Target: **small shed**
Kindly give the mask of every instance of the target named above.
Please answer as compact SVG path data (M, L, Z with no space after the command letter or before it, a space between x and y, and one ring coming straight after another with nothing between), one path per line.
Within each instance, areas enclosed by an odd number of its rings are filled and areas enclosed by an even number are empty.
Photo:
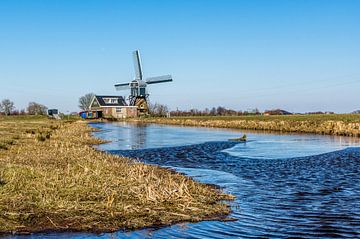
M58 109L48 109L48 115L51 116L59 114L58 113Z

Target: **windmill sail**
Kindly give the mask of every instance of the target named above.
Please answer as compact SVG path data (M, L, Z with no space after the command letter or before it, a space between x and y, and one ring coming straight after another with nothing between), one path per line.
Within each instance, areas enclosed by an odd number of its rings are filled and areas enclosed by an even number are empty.
M136 78L138 80L142 80L142 69L140 55L139 50L137 50L133 52L134 63Z
M146 79L146 84L154 84L158 83L171 82L172 80L172 76L170 75L162 75L164 76L152 77Z
M136 77L131 81L127 83L121 83L115 84L116 90L121 90L130 89L130 94L128 99L129 101L129 106L137 106L137 110L139 115L146 114L150 113L147 106L147 102L149 94L146 90L147 84L153 84L169 82L173 81L172 76L170 75L166 75L154 77L147 78L143 80L143 75L140 55L139 50L133 51L133 58Z
M117 90L125 90L130 89L130 85L129 84L131 83L118 83L120 84L115 84L116 91Z

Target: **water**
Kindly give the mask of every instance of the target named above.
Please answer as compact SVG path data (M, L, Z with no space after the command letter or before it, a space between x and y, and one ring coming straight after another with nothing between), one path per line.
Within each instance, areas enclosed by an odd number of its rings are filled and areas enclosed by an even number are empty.
M218 185L238 198L231 204L233 212L230 216L239 220L232 222L206 221L193 224L187 223L160 228L146 229L130 232L119 232L108 234L66 233L34 234L34 238L44 237L53 238L218 238L360 238L360 156L359 139L329 136L288 134L270 134L245 131L152 125L139 125L124 123L96 123L91 125L102 130L94 134L101 138L113 140L108 144L100 145L99 148L113 153L140 159L148 163L173 168L190 176L199 181ZM229 138L239 137L244 133L248 135L248 143L228 142Z

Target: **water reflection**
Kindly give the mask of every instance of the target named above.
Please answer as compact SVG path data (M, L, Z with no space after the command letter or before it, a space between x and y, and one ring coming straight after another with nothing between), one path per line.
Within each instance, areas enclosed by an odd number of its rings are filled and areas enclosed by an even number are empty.
M90 124L96 127L101 126L101 132L94 133L97 136L112 141L108 144L104 147L103 145L99 148L106 149L110 147L116 148L137 149L146 148L148 144L147 143L147 129L150 125L139 123L133 123L131 124L123 122L119 122L115 123L109 124L100 123Z
M147 144L146 140L147 138L147 129L148 125L144 124L137 124L136 127L132 127L129 131L128 129L128 134L129 138L132 143L130 147L132 148L130 149L138 149L145 148Z
M299 157L324 153L342 149L354 145L359 145L360 140L356 138L340 136L326 136L310 134L271 134L263 132L242 130L224 129L205 128L170 126L150 124L141 124L120 122L118 123L96 123L91 125L100 129L103 131L94 133L98 137L103 138L113 141L108 144L100 145L99 148L105 150L127 150L179 146L197 144L212 141L226 141L231 138L235 138L247 134L249 141L245 144L239 144L224 151L234 156L251 159L254 158L273 159L293 157Z

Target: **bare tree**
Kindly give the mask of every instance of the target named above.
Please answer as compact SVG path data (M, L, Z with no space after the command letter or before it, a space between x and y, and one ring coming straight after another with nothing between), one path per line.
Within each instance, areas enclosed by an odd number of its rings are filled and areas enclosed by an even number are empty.
M79 108L82 110L88 110L90 109L90 105L92 100L95 95L94 93L89 93L79 98Z
M31 115L46 115L47 107L41 104L34 102L30 102L27 108L28 113Z
M212 108L209 113L211 116L215 116L217 112L217 111L215 107L212 107Z
M176 111L172 111L170 112L172 116L237 116L249 114L260 114L260 113L257 109L253 112L241 111L237 111L232 109L228 109L224 107L219 106L219 107L206 108L203 110L195 109L191 109L187 111L182 111L178 109Z
M5 115L10 115L13 110L15 109L14 104L15 103L8 99L3 99L0 104L0 110L2 113L3 111Z
M168 107L165 105L157 103L151 104L153 103L149 103L148 105L149 109L149 112L151 116L163 117L166 116L169 111Z

